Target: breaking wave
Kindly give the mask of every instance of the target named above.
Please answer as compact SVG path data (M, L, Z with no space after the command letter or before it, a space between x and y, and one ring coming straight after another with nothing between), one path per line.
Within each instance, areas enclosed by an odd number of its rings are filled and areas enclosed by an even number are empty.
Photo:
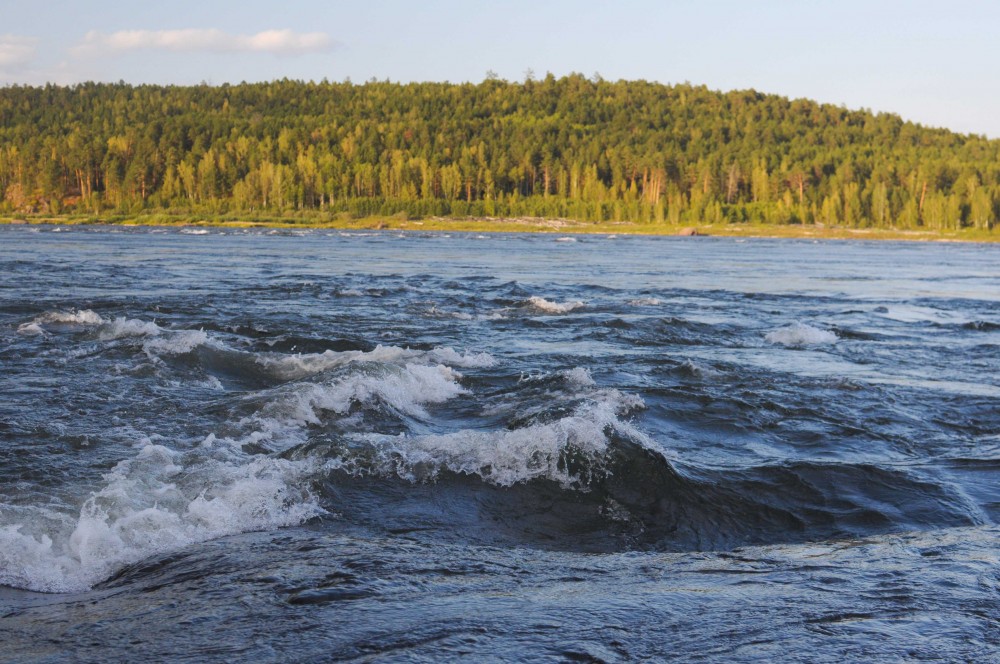
M415 482L434 481L444 472L474 476L496 486L507 487L540 479L554 481L566 489L586 487L592 473L598 472L613 437L621 436L648 444L652 443L632 425L622 420L622 416L644 405L642 400L615 390L600 391L573 408L569 414L550 421L542 421L507 430L493 431L464 430L446 434L417 436L405 433L394 436L371 434L358 434L348 437L352 452L337 459L339 469L358 475L393 475Z
M268 457L246 458L227 444L210 436L191 452L181 452L162 445L147 443L135 457L121 462L105 476L105 485L86 499L76 520L66 515L50 514L0 526L0 584L47 592L70 592L84 590L116 573L120 568L150 556L231 534L294 525L323 512L308 488L307 478L316 472L315 464L307 460L293 461ZM1 511L17 518L18 509L9 507Z
M548 300L538 296L532 296L527 299L527 304L531 307L542 312L559 314L566 313L579 309L585 306L584 302L577 300L560 303Z
M836 343L838 339L837 335L833 332L813 327L803 323L796 323L792 325L772 331L765 336L765 340L771 343L792 347L799 347L815 345L826 345Z

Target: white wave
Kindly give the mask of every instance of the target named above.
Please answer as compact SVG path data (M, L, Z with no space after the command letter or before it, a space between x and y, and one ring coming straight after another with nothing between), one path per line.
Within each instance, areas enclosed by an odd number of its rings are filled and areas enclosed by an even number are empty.
M427 310L427 315L431 317L440 318L452 318L460 320L473 320L474 316L466 312L456 311L451 311L439 309L435 306L431 306L431 308Z
M395 475L414 482L435 480L443 471L479 476L485 481L500 486L509 486L541 478L552 480L567 488L579 487L589 478L575 474L566 462L567 455L591 461L584 466L594 471L609 448L609 430L648 446L653 443L632 425L621 420L620 416L644 405L639 397L612 390L597 392L570 415L548 423L536 424L513 430L487 431L468 430L447 434L427 436L363 434L355 435L356 442L369 448L375 458L364 457L364 463L352 457L339 460L340 469L353 473L377 472L386 475ZM374 468L368 466L373 460Z
M568 384L580 387L592 387L596 385L589 370L583 367L576 367L576 368L560 372Z
M629 300L627 304L631 306L657 306L662 304L662 301L656 298L646 297L641 298L637 298Z
M282 443L282 448L300 442L302 428L311 425L320 425L323 421L324 413L331 412L341 416L347 415L354 404L371 404L380 403L409 416L427 418L426 404L441 403L467 391L460 385L461 374L446 366L368 364L360 365L358 369L329 382L296 384L278 392L278 396L257 409L254 414L240 422L240 426L251 429L254 440L266 439Z
M340 297L362 297L365 295L362 291L355 289L341 289L336 291L336 295Z
M770 343L780 344L785 346L798 347L809 345L823 345L832 344L838 341L837 335L831 331L819 329L803 323L796 323L790 326L772 331L765 336L765 340Z
M163 330L156 323L134 319L130 319L118 317L111 321L102 321L98 336L102 340L112 340L130 337L155 336L159 335Z
M0 525L0 584L47 592L80 592L107 578L126 566L148 557L231 534L298 524L323 512L307 489L308 479L319 471L318 461L292 461L263 457L248 460L210 437L196 450L185 455L161 445L148 444L133 458L120 462L104 479L105 484L85 501L76 520L49 514L50 519L31 519Z
M535 308L548 313L566 313L585 306L584 302L580 301L569 301L562 303L553 302L537 296L533 296L528 299L528 304Z
M192 352L196 347L209 344L210 340L207 334L201 330L178 330L165 334L157 335L143 344L143 348L147 355L156 356L166 354L179 355Z
M436 348L428 351L413 350L392 346L379 345L371 351L336 351L328 350L322 353L287 355L260 355L255 358L257 363L281 380L295 380L313 375L352 363L367 362L376 362L390 364L415 363L428 365L441 364L452 367L467 368L486 368L495 365L495 359L487 353L475 353L461 354L449 347Z
M43 335L46 333L39 324L34 322L30 322L28 323L24 323L18 326L17 333L23 335L29 336L34 335Z
M570 243L577 242L577 239L571 236L565 236L557 238L556 238L555 242L566 242Z
M78 310L80 311L58 312L48 312L35 318L31 323L38 325L53 324L76 325L99 325L105 322L101 316L92 310Z
M197 235L206 235L210 234L210 231L203 229L183 229L179 232L182 234Z
M18 328L18 334L29 335L45 334L45 325L76 325L96 327L97 339L101 341L112 341L129 338L145 338L143 345L144 352L153 359L162 354L181 354L188 353L198 346L210 343L208 335L203 330L172 330L163 328L154 322L122 317L117 317L111 320L106 319L91 310L82 310L73 312L49 312L37 317L30 322L21 324Z
M689 359L679 365L677 370L692 377L703 379L715 379L722 376L721 372L709 366L695 362Z
M174 330L165 329L153 322L119 317L111 321L105 321L99 329L98 338L104 341L135 337L147 337L142 346L144 351L152 360L162 355L178 355L188 353L198 346L208 344L210 337L202 330L190 330L186 329Z
M555 376L559 377L564 381L566 385L574 387L594 387L596 384L591 375L590 371L584 367L576 367L572 369L562 370L553 373L542 371L521 374L518 383L534 383L546 381Z

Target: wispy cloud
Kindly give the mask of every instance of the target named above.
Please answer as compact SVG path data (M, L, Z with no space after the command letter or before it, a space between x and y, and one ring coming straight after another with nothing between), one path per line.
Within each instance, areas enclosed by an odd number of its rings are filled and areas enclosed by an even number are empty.
M35 58L38 40L37 38L8 34L0 35L0 72L16 69L27 65Z
M162 50L178 52L206 52L225 53L256 52L280 55L296 55L334 50L337 45L327 34L318 32L300 33L288 29L263 31L252 35L231 34L217 29L181 29L177 30L126 30L108 34L97 31L88 32L81 43L71 49L72 54L79 57L89 57L114 55L137 50Z

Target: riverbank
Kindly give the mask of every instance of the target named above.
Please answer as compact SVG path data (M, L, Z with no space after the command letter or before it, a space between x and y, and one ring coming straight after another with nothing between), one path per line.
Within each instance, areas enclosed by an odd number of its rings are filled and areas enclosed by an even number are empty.
M531 217L507 218L453 218L435 217L412 219L399 216L354 218L343 216L295 216L215 217L186 214L144 214L135 216L103 215L30 216L0 219L0 224L51 225L82 225L99 224L133 226L174 226L249 228L316 228L354 230L448 231L455 232L527 232L568 234L673 235L817 239L852 239L906 241L971 242L1000 242L1000 233L977 229L949 230L833 227L820 225L722 224L682 225L607 221L603 222L587 222L565 219L551 219Z

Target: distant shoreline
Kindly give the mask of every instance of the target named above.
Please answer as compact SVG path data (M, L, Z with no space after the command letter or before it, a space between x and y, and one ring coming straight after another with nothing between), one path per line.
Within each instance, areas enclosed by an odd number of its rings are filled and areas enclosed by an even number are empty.
M832 227L815 225L737 224L694 224L680 225L627 222L585 222L566 219L553 219L529 217L507 218L453 218L435 217L416 219L405 219L398 217L330 218L326 219L285 217L243 217L237 216L217 218L192 214L177 215L150 214L134 216L110 215L106 217L84 216L32 216L0 218L0 225L84 225L194 227L332 229L347 230L396 230L400 231L540 233L572 235L583 234L667 236L701 236L841 240L862 240L1000 243L1000 233L974 229L951 231Z

